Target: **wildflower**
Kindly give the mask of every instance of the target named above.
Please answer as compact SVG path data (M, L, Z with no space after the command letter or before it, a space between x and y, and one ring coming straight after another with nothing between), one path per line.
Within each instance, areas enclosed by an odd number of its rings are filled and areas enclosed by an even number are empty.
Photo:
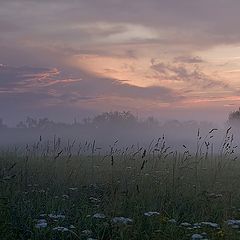
M66 232L70 230L68 228L57 226L59 227L55 227L51 230L55 231L64 232Z
M192 225L190 223L184 222L180 224L180 226L185 227L191 227Z
M90 230L83 230L82 233L83 236L90 236L94 233Z
M101 213L97 213L93 215L93 218L101 219L105 219L107 217L103 214Z
M227 220L227 225L233 228L234 229L239 229L240 227L240 220L236 220L232 219L231 220Z
M194 223L193 226L194 229L198 229L201 228L201 223Z
M203 239L205 238L200 234L193 234L191 238L192 240L196 240Z
M60 214L56 215L54 214L50 214L47 216L53 219L65 219L65 215Z
M223 196L223 194L209 193L207 195L208 197L213 199L222 198Z
M154 212L151 211L149 212L145 212L144 215L148 217L160 215L160 213L155 211L156 212L152 211Z
M36 222L38 223L34 226L39 229L44 228L48 227L47 226L47 221L44 219L40 219Z
M201 222L201 225L208 226L214 228L219 228L219 225L217 223L207 222Z
M169 219L168 222L172 224L176 224L178 222L174 219Z
M75 229L77 228L73 225L70 225L69 228L71 229Z
M79 189L75 187L71 187L72 188L68 188L70 189L68 190L75 191Z
M207 240L207 234L204 232L200 234L193 234L191 238L193 240L199 240L200 239Z
M121 217L114 217L112 220L113 223L118 224L129 224L133 223L133 220L129 218Z

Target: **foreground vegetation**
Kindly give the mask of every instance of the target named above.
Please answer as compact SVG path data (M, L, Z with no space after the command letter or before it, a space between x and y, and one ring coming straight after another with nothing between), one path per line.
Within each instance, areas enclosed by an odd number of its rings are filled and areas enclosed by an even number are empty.
M238 147L234 143L230 128L226 132L220 150L215 154L212 142L216 129L212 129L205 137L201 137L198 131L195 154L191 152L184 144L181 153L173 150L167 146L164 137L152 142L146 149L135 145L120 149L116 141L104 155L104 150L99 149L95 141L78 145L74 142L66 144L65 148L60 139L55 139L51 142L43 142L41 138L37 143L24 149L7 150L1 151L0 172L0 239L9 240L29 239L33 240L82 239L137 239L163 239L240 239L240 179L240 164L236 152Z

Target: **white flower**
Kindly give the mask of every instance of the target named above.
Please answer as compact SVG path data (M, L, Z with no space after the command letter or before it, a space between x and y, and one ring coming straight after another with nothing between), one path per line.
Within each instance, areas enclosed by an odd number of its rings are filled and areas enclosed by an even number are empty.
M194 223L193 226L194 229L198 229L201 228L201 223Z
M65 215L60 214L56 215L54 214L50 214L47 216L53 219L65 219Z
M222 198L223 196L223 194L220 194L210 193L206 195L208 196L208 197L217 199L218 198Z
M71 187L72 188L68 188L70 189L68 190L75 191L79 189L75 187Z
M234 229L239 229L240 227L240 220L229 219L231 220L227 220L227 225L232 227Z
M92 235L92 231L90 230L83 230L82 233L83 236L91 236Z
M112 220L113 223L118 224L129 224L133 223L133 220L129 218L121 217L114 217Z
M219 228L219 225L217 223L207 222L201 222L201 225L208 226L214 228Z
M145 212L144 215L148 217L160 215L160 213L155 211L156 212L152 211L154 212L151 211L149 212Z
M180 226L185 227L191 227L192 225L190 223L184 222L180 224Z
M107 217L103 214L101 213L97 213L93 215L93 218L101 219L105 219Z
M176 224L178 222L174 219L172 219L168 220L169 223Z
M51 230L55 231L66 232L70 230L68 228L57 226L59 227L55 227Z
M39 219L36 225L34 226L39 229L42 228L46 228L47 226L47 221L44 219Z
M191 238L192 240L196 240L203 239L205 238L200 234L193 234Z

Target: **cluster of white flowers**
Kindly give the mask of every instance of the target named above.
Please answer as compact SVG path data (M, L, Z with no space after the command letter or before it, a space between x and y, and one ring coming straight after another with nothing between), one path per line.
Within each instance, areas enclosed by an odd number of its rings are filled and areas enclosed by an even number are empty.
M160 213L155 211L148 211L150 212L146 212L145 211L144 216L150 217L152 216L156 216L160 215Z
M226 221L227 225L234 229L239 229L240 227L240 220L237 220L231 219Z
M65 215L61 214L56 214L50 213L52 214L48 214L42 213L44 214L40 214L41 219L38 219L36 224L35 225L36 228L39 229L45 228L48 227L48 224L46 219L44 218L48 218L53 220L56 221L65 219ZM53 228L52 230L55 231L65 232L70 231L68 230L70 229L74 229L75 227L72 225L71 224L69 228L63 227L58 226Z
M114 217L112 220L113 223L118 224L132 224L133 223L133 219L128 218L124 217Z
M64 227L63 227L57 226L59 227L55 227L51 230L56 231L63 232L67 232L70 230L68 228Z
M207 234L206 233L203 233L199 234L194 234L191 236L191 240L209 240L207 238Z
M80 233L82 233L82 236L92 236L93 232L91 230L85 229L87 230L84 230Z
M35 226L36 228L41 229L42 228L46 228L47 226L48 225L46 220L44 219L41 219L37 220L37 222Z
M60 219L65 219L65 215L61 214L48 214L48 217L53 219L57 219L55 220Z
M105 219L106 218L105 214L101 213L95 213L93 216L93 218L100 219Z
M208 227L216 229L220 229L220 228L219 224L211 222L207 222L207 221L205 222L195 223L193 224L186 222L181 223L180 225L181 227L185 227L190 230L193 229L197 229L205 227Z

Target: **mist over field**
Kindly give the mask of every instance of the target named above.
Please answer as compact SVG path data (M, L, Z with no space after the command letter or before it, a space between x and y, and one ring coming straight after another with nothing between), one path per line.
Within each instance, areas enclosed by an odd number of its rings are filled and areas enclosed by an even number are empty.
M5 148L10 146L24 149L26 145L33 145L39 142L52 142L60 141L63 148L69 145L73 145L72 149L76 153L78 149L95 142L97 149L102 151L102 153L107 151L114 145L120 148L125 148L131 146L137 148L141 147L147 149L159 139L164 138L165 144L174 151L185 151L187 149L192 153L196 152L200 140L206 148L207 143L211 143L211 147L214 154L218 154L224 141L226 133L229 129L233 139L233 144L238 145L240 140L240 133L239 129L238 116L231 120L231 115L240 111L236 111L227 116L225 124L220 124L208 122L186 121L171 120L162 122L152 116L141 120L130 112L125 111L121 112L116 111L114 112L105 112L92 118L85 118L81 121L74 120L73 123L54 122L46 118L35 118L27 117L25 121L21 121L14 127L9 127L2 119L0 130L0 146ZM240 148L236 147L236 152Z
M47 0L0 0L0 240L240 240L240 39L240 0Z
M212 129L219 129L214 133L215 137L219 137L224 131L228 127L227 123L223 125L207 122L187 121L183 122L176 120L161 122L153 117L151 117L144 119L139 119L129 112L119 112L108 112L98 115L93 118L86 118L79 122L76 121L72 123L55 122L45 118L36 119L29 117L24 121L19 122L15 127L8 127L8 125L2 121L0 129L1 134L0 139L0 145L17 145L32 144L38 141L41 135L42 140L53 140L53 138L61 138L64 142L71 141L95 141L102 146L106 147L117 141L118 141L121 146L132 144L138 144L146 146L152 141L165 136L168 143L174 147L185 144L192 148L193 148L196 143L198 130L203 137Z

